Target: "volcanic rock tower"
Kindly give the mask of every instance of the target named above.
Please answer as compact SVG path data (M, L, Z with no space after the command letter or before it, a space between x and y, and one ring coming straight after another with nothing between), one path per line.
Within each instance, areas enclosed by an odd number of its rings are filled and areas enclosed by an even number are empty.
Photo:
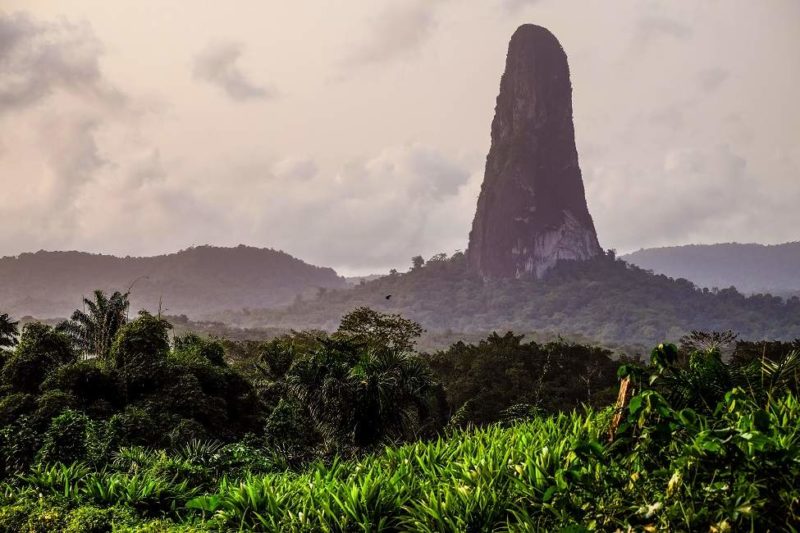
M555 36L543 27L527 24L518 28L511 38L491 129L491 146L487 159L485 174L469 239L468 257L471 268L485 278L540 277L560 259L585 260L602 253L591 216L588 211L575 143L572 115L572 91L566 54Z

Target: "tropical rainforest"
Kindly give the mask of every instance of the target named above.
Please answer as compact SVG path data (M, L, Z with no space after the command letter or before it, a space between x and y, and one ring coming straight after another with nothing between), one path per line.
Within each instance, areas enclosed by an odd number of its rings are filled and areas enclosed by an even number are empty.
M511 332L493 333L477 343L459 342L430 354L415 348L423 327L411 319L361 306L347 312L333 333L315 330L294 331L262 342L229 340L176 332L166 317L146 312L132 315L127 293L96 291L69 319L53 326L31 321L23 326L6 314L0 316L0 531L492 531L683 530L688 531L795 530L800 522L800 341L745 341L730 331L692 331L675 344L658 343L646 359L561 339L540 343Z
M496 329L508 329L549 339L561 335L583 342L593 342L608 346L638 346L642 351L666 339L677 339L693 330L734 330L746 338L790 340L800 335L800 297L783 298L764 294L745 296L732 287L720 289L699 288L687 280L657 275L617 258L613 251L586 261L561 261L542 279L508 279L484 280L469 271L465 255L459 252L449 257L441 253L425 261L422 257L413 257L410 272L392 274L348 289L321 289L315 298L298 299L291 307L278 310L251 310L218 314L219 321L247 327L269 324L274 327L335 329L338 319L355 307L366 306L385 312L401 314L422 324L429 332L456 333L450 340L465 334L487 334Z

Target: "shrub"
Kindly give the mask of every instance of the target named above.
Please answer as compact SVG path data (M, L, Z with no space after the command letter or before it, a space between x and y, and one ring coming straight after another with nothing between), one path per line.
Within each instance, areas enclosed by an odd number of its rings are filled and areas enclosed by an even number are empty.
M106 533L115 530L115 526L128 525L132 525L135 520L134 515L129 509L122 507L101 508L92 506L81 506L71 511L66 519L66 526L63 533Z
M170 432L168 436L170 444L173 448L193 442L207 438L207 433L203 425L196 421L191 419L182 419Z
M121 445L141 445L146 446L159 441L163 438L163 435L159 435L154 421L149 412L141 408L133 406L129 406L122 412L116 414L109 419L108 424L108 430L117 437Z
M81 406L97 416L108 416L112 413L107 411L114 406L120 406L122 402L117 375L112 369L103 368L98 360L76 362L59 367L49 375L42 385L42 391L58 390L69 393L80 401Z
M34 456L39 448L41 440L40 434L36 430L32 419L27 416L20 416L13 424L5 426L0 430L0 459L4 474L8 475L24 471L32 463Z
M37 398L36 403L37 408L34 414L37 423L42 424L47 427L52 419L58 416L69 409L73 409L77 407L78 401L73 395L59 390L51 390L46 392Z
M18 392L10 394L0 399L0 426L11 424L18 420L21 416L32 413L35 407L35 396L25 393Z
M36 457L36 461L43 464L59 463L68 463L85 460L87 453L87 436L92 421L85 414L71 410L68 410L52 420L49 427L44 436L42 445Z
M226 366L224 357L225 353L223 345L217 341L204 339L195 334L187 334L180 337L176 336L173 341L177 357L199 358L217 366Z
M7 359L0 375L3 383L8 385L14 390L33 393L38 392L39 387L49 373L57 367L74 361L76 357L68 337L43 324L34 322L26 325L23 329L18 346L13 354Z
M167 321L142 311L137 319L130 322L120 329L111 348L110 355L112 362L117 368L130 369L145 366L156 361L165 359L169 351L168 331L171 327Z

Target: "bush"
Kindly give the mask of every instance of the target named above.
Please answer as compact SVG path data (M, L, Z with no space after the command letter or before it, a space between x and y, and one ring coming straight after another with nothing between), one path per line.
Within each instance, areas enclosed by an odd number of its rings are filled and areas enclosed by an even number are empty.
M10 386L13 390L32 393L38 392L40 386L49 373L57 367L74 361L76 357L68 337L41 323L29 323L23 329L16 351L5 361L0 378L4 384Z
M42 445L36 457L37 462L43 464L63 463L67 464L78 461L83 461L87 455L87 438L92 422L85 414L71 410L68 410L52 420L50 426L44 436Z
M41 387L43 391L57 390L69 393L79 401L81 406L95 416L110 416L112 408L121 406L122 402L118 377L112 369L103 368L100 361L95 360L72 363L62 366L53 371L44 382Z
M195 334L187 334L183 336L174 338L174 343L176 356L180 357L197 358L207 361L216 366L226 366L224 357L225 353L223 345L217 341L204 339Z
M7 475L22 472L33 462L33 458L40 446L41 436L36 430L32 419L27 416L20 416L13 424L5 426L0 430L0 459L3 473Z
M102 508L91 506L82 506L71 511L66 519L66 526L63 533L107 533L122 525L131 525L135 520L132 512L128 509L120 507Z
M47 427L52 419L57 417L67 410L76 408L78 403L77 398L70 394L59 390L50 390L38 397L36 401L36 409L34 417L37 422Z
M170 444L173 448L189 443L196 440L202 440L208 437L207 433L203 425L196 421L191 419L182 419L170 432L168 437Z
M116 414L109 419L108 424L109 431L118 438L120 445L132 446L133 445L139 445L148 446L155 442L159 442L165 437L157 433L157 429L154 421L150 414L145 410L139 407L129 406L122 412Z
M281 399L267 419L264 432L266 440L270 445L283 448L295 455L301 455L311 447L320 442L319 436L315 434L313 423L306 412L296 401Z
M15 533L23 531L29 516L33 511L29 502L17 503L13 505L0 505L0 532L5 533Z
M32 413L35 407L35 396L25 393L13 393L0 399L0 426L11 424L18 420L21 416Z
M123 326L119 331L115 339L110 352L110 357L116 367L123 369L134 369L138 367L145 367L154 362L165 359L169 351L168 331L172 327L167 321L142 311L137 319Z

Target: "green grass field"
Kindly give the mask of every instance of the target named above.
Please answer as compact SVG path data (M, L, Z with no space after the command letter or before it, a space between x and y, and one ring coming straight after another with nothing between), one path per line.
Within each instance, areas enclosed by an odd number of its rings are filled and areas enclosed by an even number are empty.
M540 417L510 426L453 432L445 438L396 447L353 461L311 465L300 472L280 471L231 477L220 467L221 447L200 442L175 455L140 449L123 449L112 466L98 472L81 465L41 467L3 486L0 526L4 531L229 531L581 531L585 530L622 531L780 531L797 529L800 491L800 404L791 393L757 404L742 389L728 393L712 415L704 416L689 409L675 410L655 391L634 397L618 438L609 445L605 436L612 410Z

